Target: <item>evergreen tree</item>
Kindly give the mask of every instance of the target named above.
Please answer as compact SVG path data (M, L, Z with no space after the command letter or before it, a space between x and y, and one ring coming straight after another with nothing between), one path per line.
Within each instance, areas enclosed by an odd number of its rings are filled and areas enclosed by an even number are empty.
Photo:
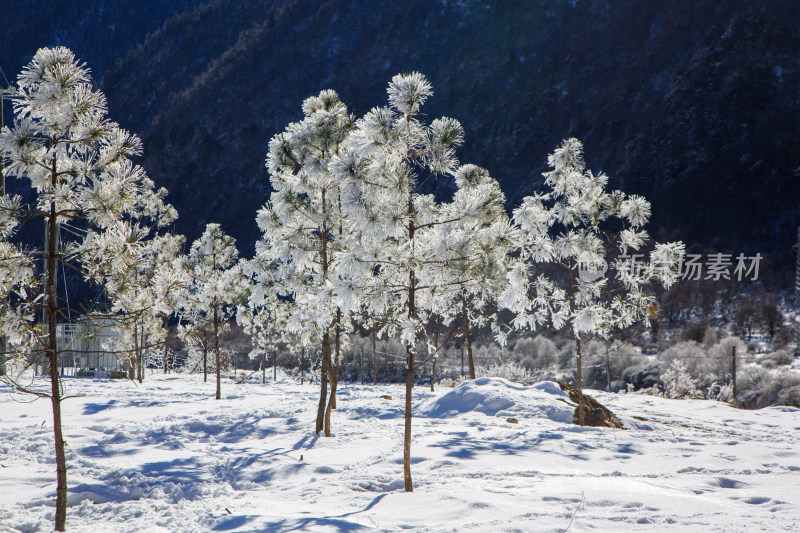
M321 386L315 430L330 437L330 414L334 406L341 331L349 322L332 300L333 273L331 267L335 253L341 249L343 231L339 188L329 168L330 162L338 153L342 142L352 127L352 119L334 91L327 90L305 100L302 107L304 116L300 122L290 124L283 133L277 135L270 141L267 165L273 190L269 202L259 211L257 221L264 235L256 245L256 256L249 269L258 288L254 289L250 304L254 308L274 305L276 294L293 304L288 307L287 329L298 336L305 347L314 338L321 339L322 355ZM332 333L336 349L335 358L332 358ZM327 390L329 382L331 387L330 398Z
M624 328L640 321L647 324L654 297L648 290L650 284L671 285L678 277L678 267L685 251L682 243L655 244L647 262L643 251L649 238L643 227L650 217L650 204L641 196L627 195L620 191L607 192L608 177L603 174L596 175L585 168L582 144L576 139L568 139L547 159L552 170L544 173L546 193L525 198L512 216L520 231L519 260L510 270L508 276L509 285L501 298L501 304L517 313L513 323L517 329L532 328L549 322L555 329L570 328L576 342L577 384L579 395L579 424L585 424L582 384L583 342L592 336L608 337L615 329ZM537 274L537 268L550 263L560 272L554 275ZM604 275L609 263L615 263L616 269Z
M444 216L454 222L436 226L434 239L439 241L441 249L447 251L447 266L450 284L438 292L440 298L446 295L449 305L443 314L445 326L454 321L460 321L466 349L470 380L476 378L472 346L471 329L475 326L483 326L489 318L496 329L497 318L486 316L485 311L494 306L506 285L506 276L509 266L509 250L517 238L515 230L510 223L504 207L505 197L498 184L485 169L468 163L459 168L455 175L457 189L452 202L444 207Z
M456 179L457 190L454 203L442 205L420 190L427 181L436 177L457 175L458 167L455 150L463 140L462 126L452 118L437 118L428 125L420 121L420 107L432 93L430 83L419 72L394 76L388 88L389 107L375 108L359 121L345 143L345 148L332 164L341 188L342 208L347 226L344 233L350 241L336 257L335 268L337 275L333 282L337 303L341 308L360 311L374 317L385 317L384 333L399 336L406 349L406 386L404 440L404 484L407 491L413 490L410 466L412 402L418 344L424 337L424 326L432 316L443 313L448 305L448 294L467 285L467 279L452 279L451 267L469 256L459 247L468 237L462 233L470 227L465 221L481 212L494 195L463 191L468 180Z
M193 329L210 333L210 341L213 345L215 357L216 389L215 398L221 400L221 365L220 334L228 327L237 305L247 298L248 285L239 262L234 239L223 232L219 224L211 223L206 226L205 232L193 243L184 265L190 281L182 300L181 311L183 318L190 318L193 322Z
M122 335L113 340L110 347L117 353L127 354L139 382L143 381L146 362L143 354L153 348L162 351L162 364L166 374L168 367L168 320L178 309L180 298L188 283L185 270L181 267L180 250L185 238L168 233L155 236L145 243L140 261L135 270L131 270L124 278L108 280L105 286L114 312L123 314L127 319L117 321L117 326ZM132 351L126 348L133 345Z
M132 163L130 158L141 153L141 141L107 118L106 98L91 86L89 70L65 47L40 49L18 77L18 89L13 97L15 116L14 124L0 133L0 154L9 163L4 172L6 176L28 181L35 194L35 202L26 206L20 197L3 196L0 212L0 235L8 238L19 220L39 219L44 221L46 240L44 249L16 248L4 242L3 249L12 262L19 262L23 268L12 280L18 284L5 312L4 330L13 349L12 357L24 367L26 356L43 350L50 378L50 392L22 386L13 376L5 376L18 389L49 398L52 406L57 479L55 525L57 531L65 531L67 498L67 469L62 431L61 406L64 393L58 370L57 326L67 315L60 304L56 276L59 265L79 272L87 280L120 283L141 265L149 223L168 224L176 216L174 210L163 202L166 190L156 191L142 168ZM83 228L72 241L58 240L60 225L71 221ZM44 308L44 332L35 333L33 308ZM32 283L31 265L41 274L40 283Z

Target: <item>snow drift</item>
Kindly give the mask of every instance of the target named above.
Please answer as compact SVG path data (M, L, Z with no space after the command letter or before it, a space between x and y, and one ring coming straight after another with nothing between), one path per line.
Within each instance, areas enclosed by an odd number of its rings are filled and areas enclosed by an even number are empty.
M464 382L452 390L439 397L425 401L418 407L418 415L433 418L447 418L470 412L476 412L491 416L522 418L542 418L561 423L571 423L574 408L567 394L553 381L544 381L531 386L526 386L510 382L504 379L487 377Z

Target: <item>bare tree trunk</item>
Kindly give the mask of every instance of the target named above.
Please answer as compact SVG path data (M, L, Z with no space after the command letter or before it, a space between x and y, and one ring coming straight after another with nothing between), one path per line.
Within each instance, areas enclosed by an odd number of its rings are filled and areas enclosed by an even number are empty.
M406 390L404 420L404 440L403 451L404 485L406 492L413 492L413 485L411 471L412 410L412 397L414 384L415 366L416 334L413 339L406 347L407 352L406 373ZM416 308L415 304L416 282L415 271L413 267L409 269L408 306L408 317L412 320L416 318ZM408 201L409 224L408 229L409 241L412 245L412 255L415 232L413 198L413 192L409 192Z
M339 369L341 355L340 350L341 320L341 311L338 307L337 310L335 328L335 353L331 384L331 394L330 399L331 409L337 409L337 404L336 391L338 387Z
M276 349L274 354L273 361L273 382L277 381L277 361L278 353Z
M55 531L65 531L66 527L67 495L67 470L65 456L65 443L63 439L61 413L61 385L58 367L57 325L58 305L56 288L57 248L57 219L55 203L51 201L48 222L48 238L46 254L47 280L48 355L50 365L51 393L51 402L53 414L54 448L55 448L57 477L56 500ZM53 189L56 185L56 165L54 156L51 178Z
M431 377L431 381L430 386L431 392L435 392L434 387L435 380L436 374L436 364L438 355L439 347L439 323L437 319L435 323L434 336L434 346L435 350L437 350L433 357L432 364Z
M318 434L324 429L326 404L327 400L327 395L328 375L330 363L330 339L328 330L323 331L322 346L322 359L320 371L320 395L317 414L316 425L316 433Z
M265 367L266 359L266 355L265 353L262 357L261 365L262 375L262 384L266 384L266 371Z
M220 400L221 398L221 362L219 345L218 322L218 306L215 301L213 306L214 332L215 359L216 363L216 394L215 399Z
M327 374L327 378L330 385L330 396L326 399L324 412L323 414L324 434L327 438L331 436L330 428L331 414L333 407L331 399L335 397L336 387L337 383L333 374L334 370L331 358L331 354L330 335L327 336L327 360L326 364Z
M327 414L327 380L331 379L331 385L333 388L331 356L330 335L329 329L326 327L323 333L322 344L322 365L320 373L321 391L318 407L316 426L316 432L317 434L324 429L326 437L330 437L330 418ZM328 269L329 265L328 260L328 230L326 222L323 220L321 231L319 233L320 244L321 262L323 278L327 278ZM322 212L327 212L326 203L326 191L324 188L321 193L322 207Z
M403 453L404 475L404 485L406 492L413 492L413 484L411 474L411 449L412 427L412 398L414 383L415 347L408 345L407 350L406 387L404 422L404 436Z
M303 385L304 381L304 372L305 352L305 346L301 347L301 362L300 360L301 385Z
M377 362L376 339L376 328L377 327L373 326L372 331L372 346L373 368L373 385L377 385L378 366Z
M205 337L205 332L202 333L204 338L201 342L202 347L203 351L203 365L204 383L207 382L207 353L208 351L207 340Z
M462 310L464 333L468 358L469 376L472 380L476 379L471 340L470 325L468 314L467 303L466 297L462 294Z
M137 370L137 378L140 385L143 381L142 362L142 357L140 341L139 336L139 329L138 323L134 323L134 345L135 359Z
M340 352L340 329L341 311L337 308L336 327L334 336L335 348L335 364L332 368L329 362L330 373L329 378L331 387L330 392L330 397L326 407L324 425L325 423L325 436L330 438L330 422L332 410L336 409L336 393L338 385L338 376Z
M579 425L585 425L585 405L582 387L583 382L582 377L582 351L580 338L576 338L577 371L577 384L579 403Z
M331 387L330 394L330 399L327 404L325 413L324 422L325 436L330 438L331 434L330 428L331 424L331 417L332 409L334 408L333 401L335 398L336 390L338 383L335 377L331 376L330 383Z
M168 343L169 333L168 326L166 318L163 318L163 323L165 331L165 338L163 350L163 360L164 374L166 375L168 372Z

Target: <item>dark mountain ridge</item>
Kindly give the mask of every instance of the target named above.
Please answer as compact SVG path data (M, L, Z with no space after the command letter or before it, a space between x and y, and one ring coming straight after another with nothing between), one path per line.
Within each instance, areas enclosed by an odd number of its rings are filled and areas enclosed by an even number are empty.
M143 164L157 184L166 186L181 216L176 228L193 240L208 222L217 222L238 239L243 255L250 255L257 233L254 215L270 194L263 162L269 138L300 117L301 100L326 88L334 88L357 116L385 102L385 85L397 72L419 70L431 80L435 93L424 111L431 117L447 115L462 121L467 133L460 160L485 166L501 183L511 208L539 187L547 156L563 138L574 136L584 140L588 167L608 173L615 187L644 195L653 203L652 233L738 252L779 252L786 260L800 219L800 11L793 0L762 2L677 0L666 3L638 0L625 2L565 0L449 1L410 0L405 2L280 0L187 0L169 3L92 0L78 3L12 4L7 11L19 24L2 38L0 62L9 78L25 64L39 46L66 45L90 65L108 97L111 117L144 138Z

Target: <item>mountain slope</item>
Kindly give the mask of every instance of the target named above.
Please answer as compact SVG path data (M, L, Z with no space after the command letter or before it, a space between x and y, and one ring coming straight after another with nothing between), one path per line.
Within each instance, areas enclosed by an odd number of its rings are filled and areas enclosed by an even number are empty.
M385 102L385 86L393 74L418 69L431 79L435 93L425 110L430 116L447 115L461 120L468 136L460 160L486 166L506 190L510 208L537 188L547 155L564 137L577 136L585 142L589 168L608 172L614 186L645 195L654 203L651 231L736 251L787 250L799 219L800 139L799 13L792 0L776 0L768 3L677 0L657 7L647 0L625 2L537 1L431 1L385 2L331 0L323 4L309 0L186 0L187 9L161 15L164 21L135 45L118 46L119 60L101 79L115 119L144 137L146 168L157 182L168 187L181 215L177 228L195 238L208 221L218 221L238 239L244 254L249 254L257 234L254 215L270 191L263 162L269 138L300 117L301 100L325 88L335 89L358 116ZM157 4L145 2L132 10L134 19Z

